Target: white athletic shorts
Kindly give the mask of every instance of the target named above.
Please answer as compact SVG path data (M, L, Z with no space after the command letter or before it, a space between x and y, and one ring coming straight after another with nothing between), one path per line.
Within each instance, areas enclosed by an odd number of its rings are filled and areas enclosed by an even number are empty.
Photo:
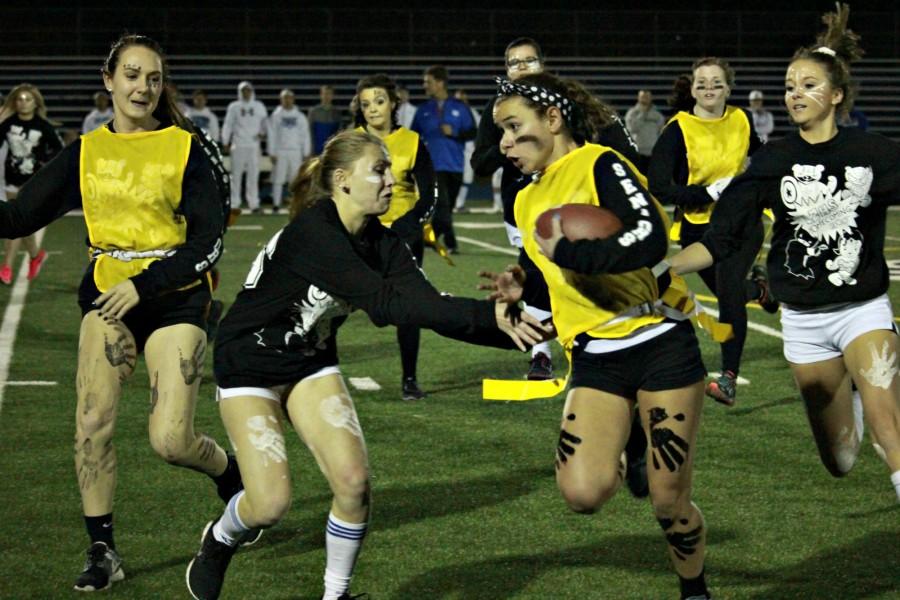
M784 340L784 355L788 361L798 364L814 363L842 356L846 348L854 339L868 332L882 329L895 330L891 305L888 296L884 294L872 300L802 311L793 309L785 305L781 306L781 321Z
M286 400L285 394L289 392L294 386L293 384L283 384L271 387L272 388L252 387L217 388L217 401L221 401L228 398L242 396L250 396L259 397L270 400L279 404ZM329 366L321 369L302 379L301 382L310 380L334 374L340 375L341 372L338 366Z

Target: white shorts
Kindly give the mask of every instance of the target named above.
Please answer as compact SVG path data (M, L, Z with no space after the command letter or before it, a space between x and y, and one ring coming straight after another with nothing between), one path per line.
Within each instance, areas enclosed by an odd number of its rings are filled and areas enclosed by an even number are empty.
M220 402L224 399L241 396L249 396L260 397L281 404L286 400L285 395L293 388L295 384L284 384L268 388L256 387L217 388L216 400ZM340 375L341 372L338 366L327 366L304 378L298 383L334 374Z
M894 330L892 307L886 293L872 300L841 305L837 307L798 311L782 304L781 321L784 340L784 356L788 361L798 364L807 364L823 361L842 356L847 346L856 338L868 332L878 330Z

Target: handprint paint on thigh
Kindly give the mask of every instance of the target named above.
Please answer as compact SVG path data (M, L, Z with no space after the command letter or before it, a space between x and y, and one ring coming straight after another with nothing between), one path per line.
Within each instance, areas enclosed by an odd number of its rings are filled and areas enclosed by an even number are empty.
M348 431L353 435L362 439L362 431L355 411L348 395L344 394L336 394L325 398L321 402L319 408L319 414L324 421L335 428L342 428Z
M252 446L263 455L263 466L268 466L270 460L274 463L286 462L285 440L283 436L271 423L277 423L277 419L273 416L256 415L247 419L247 426L249 430L248 438Z
M670 472L676 472L685 461L690 449L688 442L671 429L660 425L671 419L680 422L685 421L685 416L682 412L670 417L664 407L652 407L649 412L650 438L652 449L652 462L655 469L661 470L660 460Z

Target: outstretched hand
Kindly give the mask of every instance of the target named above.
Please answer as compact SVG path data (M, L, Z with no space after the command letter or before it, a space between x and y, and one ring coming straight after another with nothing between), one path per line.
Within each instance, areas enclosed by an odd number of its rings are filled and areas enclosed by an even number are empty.
M551 224L551 233L549 237L545 238L540 235L536 229L534 232L534 238L538 245L542 254L548 258L552 263L556 245L563 236L560 214L558 212L552 215Z
M483 270L479 272L479 276L490 281L479 283L478 289L491 291L486 299L493 300L498 300L510 304L515 304L521 300L526 276L525 272L520 265L514 264L506 267L505 271L499 273Z
M139 303L140 298L135 286L131 279L126 279L99 296L93 303L99 310L101 316L116 319L122 319L128 311Z
M509 336L520 350L526 351L527 347L556 336L553 324L543 325L538 319L522 311L515 305L511 305L498 301L495 305L495 316L498 328Z

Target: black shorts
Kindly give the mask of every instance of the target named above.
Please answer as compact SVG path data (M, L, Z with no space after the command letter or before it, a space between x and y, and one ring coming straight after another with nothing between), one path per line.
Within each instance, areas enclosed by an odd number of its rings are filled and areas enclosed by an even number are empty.
M638 390L657 391L682 388L703 380L707 373L703 363L699 345L690 321L681 321L668 331L656 337L631 347L607 353L597 354L580 351L591 338L583 333L576 338L579 344L573 353L570 388L587 387L630 399L636 400Z
M195 325L205 331L211 295L208 277L204 275L201 283L188 289L167 292L149 300L143 300L125 314L123 323L133 335L138 352L142 352L149 336L159 328L184 323ZM93 276L92 265L85 274L78 291L78 300L83 316L98 308L92 303L102 293L97 289Z

